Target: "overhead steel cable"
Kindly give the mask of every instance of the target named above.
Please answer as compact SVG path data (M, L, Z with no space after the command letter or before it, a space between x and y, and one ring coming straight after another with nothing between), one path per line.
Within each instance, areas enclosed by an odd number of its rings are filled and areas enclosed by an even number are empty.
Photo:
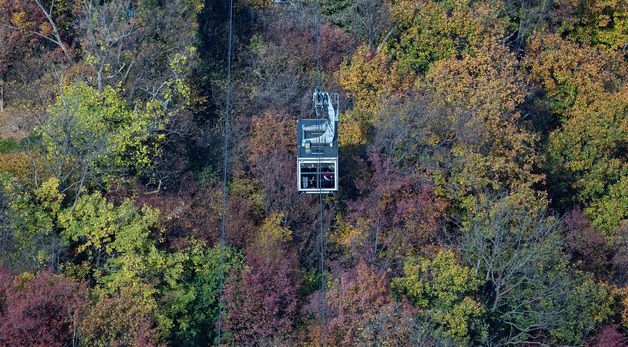
M228 31L227 54L226 70L227 74L226 87L226 92L223 134L224 141L223 148L223 188L221 218L220 241L220 247L219 290L218 314L217 325L217 345L221 346L222 328L223 298L224 266L225 248L225 226L228 191L228 169L230 129L231 102L232 92L232 80L231 71L233 43L233 0L229 0Z
M317 74L316 76L317 88L322 88L322 72L320 58L320 0L315 0L315 31L314 35L315 43L315 48L316 70Z
M324 261L325 255L325 238L323 226L323 218L324 212L322 187L322 183L320 175L320 164L322 159L319 157L319 195L319 257L320 255L319 264L319 269L321 277L321 291L320 314L320 324L322 344L323 346L327 346L326 328L326 299L325 276L325 265Z
M319 316L321 339L322 346L327 346L326 325L326 299L325 276L325 238L323 225L324 207L323 201L322 180L321 166L322 158L322 149L318 156L317 179L319 191L319 231L318 235L319 257L319 270L321 278L321 297L319 311ZM316 72L316 90L318 93L322 92L322 72L320 58L320 0L315 0L315 30L314 34L315 46ZM327 102L332 102L330 97L327 97ZM323 102L323 110L327 107ZM320 116L323 117L324 112L321 112Z

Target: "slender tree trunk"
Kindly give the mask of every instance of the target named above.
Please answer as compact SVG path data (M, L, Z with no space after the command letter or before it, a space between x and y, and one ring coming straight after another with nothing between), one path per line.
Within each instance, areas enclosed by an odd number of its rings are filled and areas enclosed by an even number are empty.
M98 91L102 91L103 87L103 73L105 65L103 62L99 68L97 75L97 85Z
M0 113L3 113L4 111L4 83L1 79L0 81Z
M73 60L69 51L67 47L60 36L60 32L52 16L53 15L54 1L52 1L49 10L45 7L41 0L34 0L48 21L52 28L53 32L54 39L51 39L51 41L55 42L62 50L69 61L72 62Z
M7 71L5 70L0 77L0 113L4 112L5 106L5 86L7 74Z

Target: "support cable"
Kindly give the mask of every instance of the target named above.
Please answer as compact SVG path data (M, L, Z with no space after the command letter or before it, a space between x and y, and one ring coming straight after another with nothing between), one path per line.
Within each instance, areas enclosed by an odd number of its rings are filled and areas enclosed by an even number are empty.
M221 346L222 328L223 298L224 267L225 247L225 225L227 204L228 188L228 158L230 131L231 97L232 95L232 80L231 71L233 43L233 0L229 0L228 32L227 55L227 79L223 135L224 139L223 150L223 188L221 218L220 245L219 291L217 330L217 346Z
M315 47L316 69L317 73L316 78L316 82L317 88L322 87L322 72L320 58L320 0L315 0L315 38L314 36L315 42Z
M321 295L319 316L322 346L327 346L326 325L326 299L325 276L325 237L323 225L324 207L323 203L322 180L321 166L322 156L322 151L319 151L318 162L317 179L319 191L319 231L318 235L319 251L319 270L321 278ZM316 91L322 92L322 72L320 54L320 0L315 0L315 31L314 35L315 43L316 73ZM331 98L327 97L327 102L332 102ZM323 102L323 110L328 109ZM321 112L321 118L326 113Z
M324 261L325 257L325 236L323 226L323 219L324 211L322 187L322 183L320 177L320 158L319 160L319 222L319 257L320 255L319 264L319 269L321 276L321 286L320 319L321 338L323 346L327 346L326 325L326 298L325 275L325 265Z

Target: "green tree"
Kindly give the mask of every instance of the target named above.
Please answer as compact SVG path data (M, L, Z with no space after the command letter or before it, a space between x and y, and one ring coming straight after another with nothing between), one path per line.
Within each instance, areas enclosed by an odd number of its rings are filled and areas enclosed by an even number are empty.
M80 82L65 87L49 110L49 117L35 129L35 133L41 140L41 153L44 167L40 168L39 172L59 178L62 191L72 190L78 197L86 185L99 184L116 178L125 173L145 173L151 169L154 158L160 155L162 144L165 138L163 132L167 119L161 105L155 101L149 102L142 107L131 109L112 87L106 87L101 92Z
M110 258L117 255L145 253L150 252L154 246L150 238L150 232L152 228L156 227L158 214L156 210L145 208L140 212L135 207L130 200L126 200L118 206L108 201L99 193L81 196L73 208L67 208L59 213L58 222L62 230L60 234L67 246L75 245L75 254L79 256L86 256L93 265L95 269L99 269Z
M549 334L549 343L580 344L586 336L608 317L611 312L610 305L612 300L606 285L596 283L591 274L570 269L562 246L563 242L559 222L556 218L544 216L542 211L531 211L523 209L513 197L506 196L498 199L482 198L471 221L462 230L461 250L464 260L485 283L483 292L488 321L492 322L490 338L501 343L523 343L536 340L539 335Z
M244 269L244 259L235 249L225 248L224 263L220 264L220 246L207 249L203 244L192 240L190 247L179 254L169 255L176 259L167 273L169 276L163 284L159 285L161 312L173 322L173 332L170 340L176 345L191 346L207 345L214 341L216 333L215 328L218 317L219 294L218 290L220 267L223 266L226 284L230 282L232 277Z
M400 62L402 74L420 74L428 70L431 63L443 59L452 58L461 53L472 54L486 42L495 42L505 35L506 19L499 14L500 2L492 3L481 1L460 0L442 1L415 1L406 0L396 2L392 8L393 17L397 24L395 33L386 44L388 55Z
M55 225L56 217L61 207L62 196L58 191L59 180L54 179L44 182L41 186L30 192L11 177L5 174L0 174L0 213L1 217L0 226L2 230L0 249L0 258L16 270L26 271L39 269L49 266L55 266L58 261L58 257L62 250L61 240L56 233Z
M544 91L547 104L561 125L549 134L547 149L547 168L549 180L549 193L559 206L564 207L575 203L581 205L598 230L604 234L611 243L616 241L620 224L626 220L628 203L622 191L628 169L625 159L625 141L628 131L628 120L626 116L628 109L626 94L628 90L626 62L619 53L580 45L553 35L537 37L531 44L528 59L532 78Z
M473 293L482 285L482 280L477 277L472 268L461 265L452 251L442 250L432 259L411 257L406 260L403 271L404 276L393 279L392 290L399 295L408 299L414 305L421 308L420 315L424 315L431 321L446 335L456 340L459 345L463 346L473 341L478 342L486 340L487 336L487 326L483 319L485 309L482 304L473 298Z
M66 208L59 213L58 222L64 242L74 250L76 259L87 259L87 263L78 266L67 265L67 271L78 273L87 271L87 277L97 283L93 292L96 307L116 307L121 310L120 315L106 315L92 310L90 316L99 321L102 326L110 326L110 330L99 328L99 324L89 323L91 335L84 337L91 344L106 344L147 338L145 330L156 326L155 341L169 340L178 345L196 345L210 343L215 332L211 330L217 318L218 294L218 282L220 267L220 247L208 248L202 243L189 239L189 247L177 252L168 252L160 249L153 236L159 236L158 211L147 207L138 210L128 199L117 205L107 201L99 192L79 197L74 208ZM226 249L224 268L228 278L229 273L242 270L244 260L234 250ZM125 328L120 322L121 317L137 317L138 325L118 338L115 332Z
M109 259L105 267L105 272L98 282L96 290L98 301L115 299L120 295L132 304L127 307L129 314L139 314L155 324L156 340L161 341L169 341L175 345L194 346L210 343L216 335L215 326L218 313L218 286L220 266L220 247L208 249L201 244L193 242L191 247L183 251L171 253L160 251L153 248L147 253L125 253ZM234 250L226 249L223 267L227 283L233 273L241 271L243 267L242 257ZM111 331L105 331L90 338L97 341L111 337Z
M606 47L615 50L623 49L628 39L628 9L624 1L618 0L595 0L591 1L575 0L559 0L553 14L559 24L556 31L561 34L587 45Z
M67 271L97 283L94 294L99 299L120 295L133 302L133 306L138 308L159 325L159 337L164 338L169 334L172 323L164 316L159 314L159 307L157 299L158 291L156 287L159 278L167 277L166 271L176 271L176 267L171 267L173 259L167 259L164 253L158 250L150 235L156 229L158 214L156 210L145 208L139 212L128 199L118 206L106 200L99 192L79 197L74 207L66 208L59 213L58 224L61 229L60 234L65 244L74 251L75 259L87 259L80 265L66 264Z
M622 228L626 228L628 217L628 175L624 173L618 182L612 185L608 189L608 193L598 200L591 203L589 207L585 209L586 214L592 219L592 224L605 235L608 243L621 248L623 244L627 241L625 233L622 233Z

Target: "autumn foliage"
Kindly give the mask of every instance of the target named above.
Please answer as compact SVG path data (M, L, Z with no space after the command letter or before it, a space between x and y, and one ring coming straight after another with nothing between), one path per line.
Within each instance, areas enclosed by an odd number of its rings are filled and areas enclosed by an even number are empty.
M17 277L5 267L1 267L2 291L0 293L2 305L0 312L0 341L9 345L40 345L60 346L72 343L75 338L78 327L78 323L87 303L87 291L85 285L53 274L48 271L41 271L34 275L26 274Z
M226 290L226 295L229 306L229 314L225 329L234 333L234 339L237 344L266 344L285 343L289 337L289 332L293 329L297 316L297 294L300 284L296 254L292 251L285 249L285 242L289 241L292 236L290 230L280 225L283 216L279 214L272 214L264 223L250 248L246 258L249 267L243 271L239 278L231 282Z
M0 346L355 346L626 346L628 329L628 172L626 139L628 130L628 10L623 0L508 1L504 0L406 0L234 1L231 26L228 0L0 0ZM297 120L316 118L311 96L318 86L338 99L339 192L322 196L297 192Z

